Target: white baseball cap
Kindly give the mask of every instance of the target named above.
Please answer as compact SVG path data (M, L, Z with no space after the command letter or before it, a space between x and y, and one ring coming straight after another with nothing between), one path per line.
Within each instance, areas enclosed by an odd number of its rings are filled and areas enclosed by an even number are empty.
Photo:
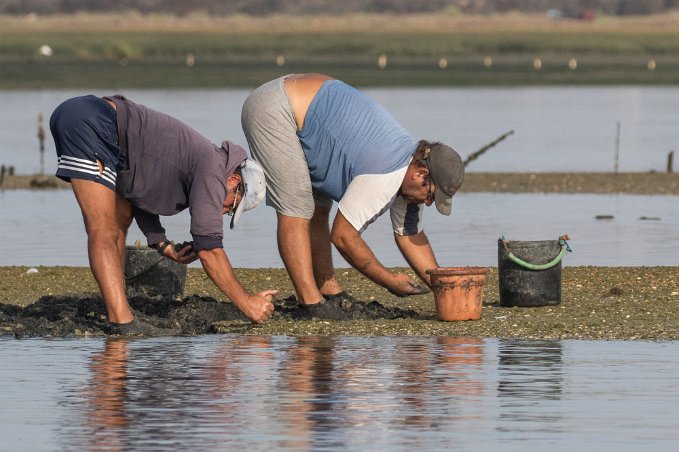
M246 159L240 165L240 169L245 193L242 198L231 219L230 228L233 229L241 214L246 211L256 207L265 198L266 192L266 183L263 169L259 163L251 159Z

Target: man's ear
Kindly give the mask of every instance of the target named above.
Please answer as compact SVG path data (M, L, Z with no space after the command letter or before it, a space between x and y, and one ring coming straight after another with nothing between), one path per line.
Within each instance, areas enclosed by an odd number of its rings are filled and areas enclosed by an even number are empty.
M422 181L424 181L429 175L429 171L427 167L426 166L424 167L420 167L416 169L413 173L413 180Z
M233 173L227 177L227 184L231 183L235 185L236 185L242 181L242 178L240 174L236 173Z

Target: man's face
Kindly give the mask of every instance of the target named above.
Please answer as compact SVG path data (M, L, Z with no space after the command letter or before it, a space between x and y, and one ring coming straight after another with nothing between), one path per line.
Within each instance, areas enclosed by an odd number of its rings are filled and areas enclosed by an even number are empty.
M434 201L434 196L436 191L436 187L433 183L428 171L426 168L420 168L411 176L406 187L403 187L402 191L402 195L408 203L420 204L423 203L427 206L430 206Z
M223 204L223 215L233 215L242 199L244 192L243 184L241 178L237 175L232 175L227 180L227 190L228 190L226 198Z

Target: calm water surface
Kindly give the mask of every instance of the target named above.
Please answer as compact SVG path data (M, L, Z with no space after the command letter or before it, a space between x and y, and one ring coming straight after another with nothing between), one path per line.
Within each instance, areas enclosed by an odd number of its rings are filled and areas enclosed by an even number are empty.
M371 89L366 92L380 102L415 136L439 139L456 147L464 157L510 129L516 133L470 165L469 171L613 171L616 122L621 122L620 171L664 170L668 150L675 149L679 138L679 87L568 87ZM503 235L510 240L551 240L569 232L575 252L566 258L563 265L678 265L679 203L671 196L458 194L452 219L428 211L426 229L442 265L497 265L497 239ZM0 191L0 234L5 252L0 253L0 265L87 265L84 232L78 209L71 192ZM131 98L182 119L215 142L226 138L245 144L240 124L240 109L249 90L225 89L219 90L121 90ZM18 174L35 173L40 169L36 134L38 113L47 117L61 101L84 92L47 90L43 91L0 91L0 163L15 165ZM226 247L236 267L283 267L276 249L273 210L262 206L244 216L236 231L225 230ZM368 228L364 236L385 266L406 265L393 243L386 215ZM164 220L172 241L189 240L187 214ZM48 132L45 171L52 173L56 165L53 142ZM143 237L133 226L128 243ZM599 214L614 215L611 221L594 220ZM334 254L338 268L347 265L338 254ZM104 96L112 91L93 92Z
M461 88L409 88L367 89L367 93L387 108L414 136L442 141L454 147L465 157L509 130L516 133L469 166L470 171L614 171L616 124L620 121L619 167L621 171L665 170L668 151L677 149L679 138L679 87L652 87L634 86L578 87ZM90 92L99 96L119 92L137 101L181 119L217 144L226 138L245 145L240 123L241 107L250 90L221 89L216 90L111 90ZM55 107L65 99L91 91L0 91L0 163L15 166L18 173L27 174L38 172L40 168L37 134L37 117L41 112L47 121ZM46 157L47 172L52 173L56 165L53 142L48 130Z
M679 265L679 198L672 196L462 193L455 196L453 216L444 217L431 208L425 210L425 229L433 246L440 264L446 266L465 266L470 265L497 266L497 239L503 235L509 240L555 240L564 233L570 233L573 252L564 257L564 265L650 266L657 265ZM87 266L86 236L79 209L71 190L47 191L8 190L0 193L0 235L3 241L3 251L0 255L0 265L58 265ZM244 214L234 231L225 226L225 246L234 267L283 267L277 249L275 234L275 215L272 208L261 206ZM385 266L407 266L393 240L388 215L383 215L363 233L363 237ZM189 217L186 213L162 219L170 239L179 242L189 239ZM134 223L127 238L129 244L145 239ZM335 252L334 260L337 267L350 266ZM596 215L614 215L612 220L596 220Z
M556 341L473 339L445 337L298 337L208 336L204 337L138 340L0 340L0 439L0 450L252 450L509 450L676 450L679 445L679 343Z

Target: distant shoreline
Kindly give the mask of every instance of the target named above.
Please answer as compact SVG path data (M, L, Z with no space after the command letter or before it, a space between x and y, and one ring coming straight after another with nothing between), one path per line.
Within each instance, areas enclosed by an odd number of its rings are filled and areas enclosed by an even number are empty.
M544 193L614 193L644 195L679 195L679 173L642 172L610 173L543 173L539 172L529 173L509 173L467 172L461 192ZM67 189L71 185L51 175L15 175L5 177L0 184L0 190L46 190Z
M0 78L3 90L44 89L128 89L252 88L278 76L295 72L324 72L359 87L588 85L676 85L679 81L679 11L654 16L614 17L602 16L593 21L553 20L542 14L515 14L468 15L453 13L404 15L386 14L367 14L300 16L220 16L192 15L185 17L132 14L87 14L21 17L0 15Z

